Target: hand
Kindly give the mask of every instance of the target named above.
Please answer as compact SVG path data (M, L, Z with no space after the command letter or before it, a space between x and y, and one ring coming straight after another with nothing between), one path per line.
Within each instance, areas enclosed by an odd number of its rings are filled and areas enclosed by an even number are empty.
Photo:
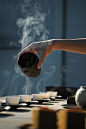
M51 48L52 42L51 40L47 40L49 41L44 41L32 43L21 51L18 56L18 61L20 57L20 56L25 53L27 52L31 52L35 54L38 53L39 53L39 62L37 66L38 69L40 69L40 68L44 62L45 58L49 55L50 55L52 51L52 46Z

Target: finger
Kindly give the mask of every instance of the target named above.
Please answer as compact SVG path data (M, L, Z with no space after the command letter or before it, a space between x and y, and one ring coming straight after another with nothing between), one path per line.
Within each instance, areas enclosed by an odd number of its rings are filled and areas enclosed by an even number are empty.
M37 68L40 69L44 62L44 60L42 60L38 63Z
M45 58L45 56L41 54L39 58L39 62L37 66L38 69L40 69L44 62Z
M35 54L38 53L37 50L30 50L32 51L28 51L33 53Z
M46 57L47 55L48 57L47 48L45 51L45 49L41 51L38 51L39 55L40 55L39 60L39 64L38 62L37 68L40 69L43 64Z

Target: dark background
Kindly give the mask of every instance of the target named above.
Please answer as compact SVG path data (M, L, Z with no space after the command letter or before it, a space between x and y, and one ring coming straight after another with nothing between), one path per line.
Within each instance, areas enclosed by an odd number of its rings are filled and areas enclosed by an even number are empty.
M25 86L27 86L27 93L29 94L33 93L37 93L41 91L45 91L45 87L48 86L60 86L75 87L79 88L82 85L86 85L86 55L78 54L69 52L65 52L57 50L55 51L45 59L45 63L43 64L42 69L40 75L36 78L31 78L27 77L26 82L25 84L25 77L24 75L19 68L17 62L17 58L18 54L22 49L22 44L20 43L19 42L21 38L22 33L21 32L19 36L19 28L17 24L17 22L19 18L26 19L28 15L30 16L34 15L35 12L33 7L37 2L37 7L38 11L42 14L46 14L46 17L43 23L44 27L45 25L45 30L47 30L49 34L48 35L44 40L48 39L71 38L85 38L86 36L86 0L55 0L45 0L47 1L41 0L39 3L39 0L8 0L0 0L0 96L13 95L25 94ZM40 36L37 35L35 39L32 38L32 41L39 41ZM32 42L28 42L28 46L30 43Z

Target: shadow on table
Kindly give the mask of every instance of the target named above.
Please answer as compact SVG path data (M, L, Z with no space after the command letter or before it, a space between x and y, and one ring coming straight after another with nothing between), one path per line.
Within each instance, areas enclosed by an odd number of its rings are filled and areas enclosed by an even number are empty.
M51 102L47 102L50 103L60 103L56 101L49 101Z
M38 105L53 105L55 104L47 103L38 103L33 106Z
M74 104L68 104L70 105L66 104L64 104L60 106L64 106L62 107L68 109L73 108L78 108L78 106Z
M65 101L67 99L57 99L54 101Z
M32 124L25 124L19 127L17 128L20 129L33 129L32 126Z
M3 117L15 116L12 114L4 113L0 113L0 118Z

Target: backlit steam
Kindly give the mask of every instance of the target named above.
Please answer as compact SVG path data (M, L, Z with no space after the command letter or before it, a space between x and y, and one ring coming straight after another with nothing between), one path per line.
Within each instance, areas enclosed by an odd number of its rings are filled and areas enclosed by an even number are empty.
M46 86L46 81L52 77L53 76L56 69L56 67L57 66L53 65L49 67L49 71L50 69L49 73L48 71L44 73L44 77L40 79L40 80L36 86L36 90L39 94L40 91L45 91L45 87L43 87L43 85Z
M21 17L16 20L16 24L18 27L18 34L20 37L19 42L21 45L21 49L20 51L27 46L31 44L30 43L39 41L43 41L47 40L49 35L49 31L46 28L46 18L49 13L50 13L50 9L46 1L40 0L24 0L22 4L18 5L18 6L15 10L16 13L20 8L22 15L22 17ZM43 91L45 90L46 82L53 76L56 69L56 66L52 63L53 62L49 63L45 61L45 63L43 65L43 70L41 70L41 72L40 76L36 79L31 78L27 77L26 80L27 80L25 84L21 89L22 93L25 94L26 92L26 84L27 86L27 94L31 94L31 92L38 92ZM13 56L13 60L15 60L15 63L14 68L15 74L11 77L10 88L9 94L15 94L17 93L17 89L18 83L17 81L19 77L24 77L25 79L25 76L21 71L18 66L17 59L18 54ZM16 85L15 90L12 90L12 84L15 83L16 81ZM14 45L16 43L12 41L11 40L10 46ZM47 65L48 65L48 69L46 70ZM46 42L45 45L44 43L45 47L46 47ZM51 43L52 42L48 43L51 44Z
M11 74L8 70L4 70L3 73L3 74L5 77L5 81L3 82L5 82L0 90L0 96L3 96L5 89L8 89L8 85L7 84L9 83Z
M47 30L46 29L45 21L46 17L46 13L42 13L38 11L40 10L36 10L39 9L35 7L38 5L38 7L41 5L37 4L36 3L33 7L33 11L30 13L29 11L29 15L27 12L27 16L25 18L21 18L17 19L17 22L16 23L19 28L18 34L21 38L20 37L19 43L23 44L22 45L22 49L24 48L32 42L36 41L40 41L48 39L49 31ZM24 7L23 10L24 12Z
M47 15L45 15L47 14L43 12L42 14L41 10L42 12L42 8L40 4L39 3L35 3L33 4L29 1L24 1L24 4L22 6L22 13L26 16L23 18L18 18L16 23L19 28L18 34L21 38L20 37L19 43L21 43L21 50L27 46L31 43L35 41L40 41L48 39L49 32L50 31L46 30L45 20ZM28 77L26 85L28 85L27 90L30 94L31 90L31 87L33 87L33 83L32 82ZM22 89L24 94L25 91L25 86ZM29 12L28 10L29 8ZM18 73L18 70L17 71Z

